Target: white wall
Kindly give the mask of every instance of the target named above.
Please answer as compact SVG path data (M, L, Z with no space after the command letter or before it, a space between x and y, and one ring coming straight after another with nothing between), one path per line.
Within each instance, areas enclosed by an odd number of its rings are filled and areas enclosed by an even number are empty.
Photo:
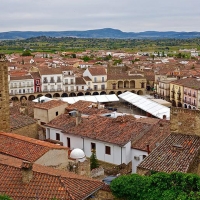
M124 163L126 164L131 161L131 150L132 149L128 150L125 148L130 148L130 143L124 147L120 148L122 147L113 144L95 140L88 138L82 138L82 137L64 133L63 134L60 130L52 128L48 128L50 129L50 134L49 134L47 130L46 131L46 137L49 138L48 136L50 135L50 140L51 139L56 140L56 133L59 133L60 135L60 141L64 143L62 144L65 146L67 146L67 137L71 138L70 139L71 147L70 149L78 148L83 149L86 155L86 157L90 157L92 153L91 150L91 143L95 143L96 145L96 153L97 159L107 162L119 165L119 164ZM106 154L105 153L105 146L109 146L111 149L111 153L110 155ZM122 158L121 160L121 156L122 154ZM128 153L128 155L125 154Z
M147 155L146 156L149 154L145 151L138 150L136 149L132 149L132 173L136 173L137 167L143 160L143 155ZM135 159L134 156L139 157L139 160Z

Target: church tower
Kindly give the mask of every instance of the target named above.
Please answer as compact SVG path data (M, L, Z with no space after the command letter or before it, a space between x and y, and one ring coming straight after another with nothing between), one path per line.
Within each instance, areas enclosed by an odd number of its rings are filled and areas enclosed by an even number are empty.
M6 132L10 132L10 116L9 99L9 94L8 77L8 71L7 60L4 54L0 54L0 131Z

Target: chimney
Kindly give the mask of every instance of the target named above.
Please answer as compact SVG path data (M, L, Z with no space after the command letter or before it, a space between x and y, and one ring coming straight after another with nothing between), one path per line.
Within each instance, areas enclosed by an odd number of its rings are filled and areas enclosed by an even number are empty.
M147 149L147 153L150 154L150 151L149 144L146 145Z
M78 126L81 122L81 113L82 112L78 111L76 113L76 126Z
M22 174L22 182L25 183L29 183L33 177L33 173L32 168L33 163L31 163L27 161L23 161L22 166L21 164Z

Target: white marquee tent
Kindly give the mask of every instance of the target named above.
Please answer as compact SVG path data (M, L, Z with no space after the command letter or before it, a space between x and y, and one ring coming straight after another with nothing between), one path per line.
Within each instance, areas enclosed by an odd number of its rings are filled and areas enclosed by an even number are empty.
M155 102L151 100L141 96L134 93L128 92L126 92L119 95L117 96L121 99L145 111L158 118L162 119L163 117L164 114L169 121L170 118L170 108L167 107Z
M67 102L71 104L72 104L80 100L88 101L92 102L96 102L94 103L99 102L101 103L106 102L114 102L119 101L119 99L115 94L112 94L108 95L89 95L83 96L69 97L65 97L61 98L62 101Z

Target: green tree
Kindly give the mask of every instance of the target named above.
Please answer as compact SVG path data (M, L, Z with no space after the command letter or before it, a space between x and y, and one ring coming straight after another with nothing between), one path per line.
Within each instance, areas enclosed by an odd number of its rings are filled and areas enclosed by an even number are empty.
M200 200L200 176L193 174L186 174L178 172L169 173L160 172L150 175L152 176L141 176L136 174L121 176L113 180L110 185L113 195L118 198L127 200L131 199L144 200L144 199L153 200Z
M87 62L91 59L87 56L84 56L82 59L86 62Z
M0 194L0 200L12 200L12 198L8 197L10 196Z
M25 50L22 54L22 56L31 56L32 55L30 51L29 50Z
M92 150L92 154L90 158L90 166L91 170L99 167L99 164L97 159L95 150Z

